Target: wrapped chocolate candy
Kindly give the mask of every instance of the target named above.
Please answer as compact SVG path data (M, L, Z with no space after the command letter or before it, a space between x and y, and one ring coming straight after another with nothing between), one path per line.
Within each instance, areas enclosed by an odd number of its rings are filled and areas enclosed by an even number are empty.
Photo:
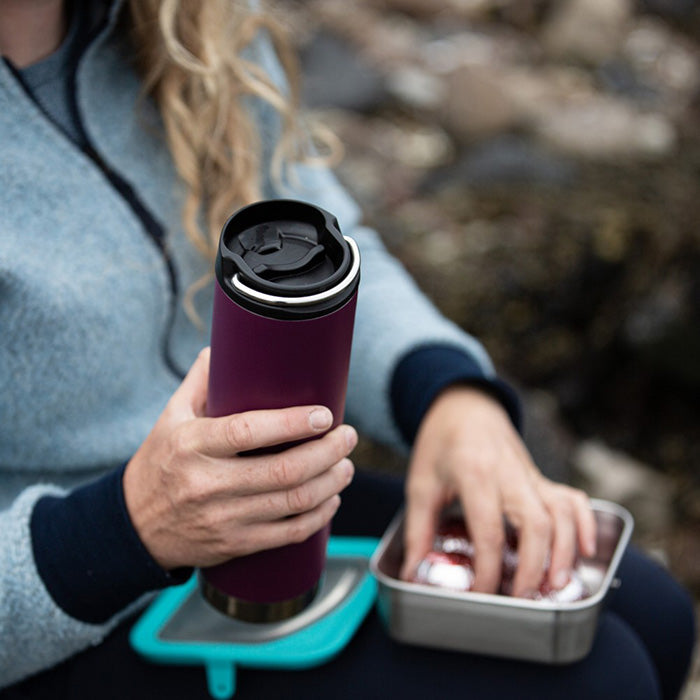
M413 577L413 582L460 591L470 591L473 585L475 576L473 563L474 557L474 545L470 538L463 519L455 517L443 518L438 526L431 551L419 562ZM559 590L553 589L548 581L546 568L540 586L534 599L562 603L569 603L584 599L589 595L584 582L579 573L574 569L567 584ZM507 524L502 563L502 576L498 594L512 596L513 583L518 564L518 537L515 529Z
M419 564L414 575L414 582L446 588L459 591L467 591L471 589L474 579L474 570L470 558L458 553L447 553L439 551L430 551Z

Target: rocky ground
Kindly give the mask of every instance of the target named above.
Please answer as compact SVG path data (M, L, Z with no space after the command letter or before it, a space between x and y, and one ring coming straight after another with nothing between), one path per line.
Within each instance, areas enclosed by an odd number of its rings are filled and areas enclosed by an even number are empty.
M700 207L700 11L693 0L380 0L299 0L285 3L282 19L295 34L304 62L306 100L343 141L346 155L336 170L388 244L445 314L482 339L503 374L523 392L527 420L526 439L544 472L583 485L593 494L625 504L636 516L635 540L663 560L700 602ZM400 458L365 443L359 456L390 469L404 468ZM700 699L700 668L684 698Z

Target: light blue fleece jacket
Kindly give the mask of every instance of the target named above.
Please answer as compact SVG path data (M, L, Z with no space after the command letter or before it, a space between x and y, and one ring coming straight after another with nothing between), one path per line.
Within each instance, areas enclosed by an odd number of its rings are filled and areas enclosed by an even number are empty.
M129 610L123 610L103 624L85 624L62 611L48 592L34 561L30 522L35 503L46 494L59 494L125 463L142 442L185 372L209 337L189 321L182 308L182 293L209 268L188 243L180 225L181 193L154 105L139 97L140 83L129 65L129 49L114 30L120 3L112 5L107 24L93 39L78 65L76 87L79 112L91 152L80 151L38 108L7 63L0 63L0 688L53 664L100 640ZM307 200L335 213L345 234L353 236L361 248L363 268L345 419L367 435L393 446L405 448L391 409L390 384L398 362L417 348L435 345L454 347L469 355L486 378L495 376L490 361L478 342L439 315L371 229L361 227L358 208L328 171L298 165L298 184L282 191L267 181L264 194ZM251 99L250 107L266 144L273 144L280 128L274 110ZM256 61L281 82L281 71L269 44L260 39L250 50ZM133 200L167 232L164 242L149 236ZM197 309L207 325L211 314L212 287L197 296Z

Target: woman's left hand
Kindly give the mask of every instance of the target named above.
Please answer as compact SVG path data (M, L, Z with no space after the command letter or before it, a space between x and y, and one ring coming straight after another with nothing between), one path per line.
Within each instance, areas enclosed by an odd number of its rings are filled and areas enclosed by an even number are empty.
M441 510L456 498L460 500L467 526L475 547L475 579L473 590L490 593L497 592L501 577L502 548L505 540L504 516L518 532L518 566L513 589L515 596L532 597L538 589L549 562L549 583L557 590L568 582L578 548L585 557L595 553L596 526L588 498L582 491L550 481L540 473L501 404L482 390L466 386L452 386L440 393L424 418L416 438L407 481L407 505L404 542L406 554L401 576L409 579L418 563L430 549Z

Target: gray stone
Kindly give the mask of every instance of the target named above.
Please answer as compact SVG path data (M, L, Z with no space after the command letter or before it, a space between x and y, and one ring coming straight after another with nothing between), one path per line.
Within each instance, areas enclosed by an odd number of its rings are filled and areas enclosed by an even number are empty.
M689 19L698 16L700 9L700 5L697 0L640 0L640 5L646 10L672 19L679 20Z
M435 110L445 98L445 85L439 77L430 72L414 66L404 65L392 70L387 78L388 88L392 95L408 106L422 110Z
M445 84L445 98L439 112L442 123L459 141L470 142L488 135L503 131L515 126L519 119L519 114L503 87L498 68L490 65L461 65L444 76Z
M673 123L662 114L641 113L624 101L611 97L599 96L580 102L573 102L542 115L535 125L535 131L549 145L569 154L598 159L614 159L627 156L635 157L658 158L668 155L675 147L677 136Z
M304 78L303 87L303 103L311 107L331 107L364 112L373 110L380 106L387 98L385 82L381 74L366 61L350 44L331 34L321 33L314 38L302 53L302 61Z
M475 186L486 186L502 184L541 184L553 186L563 186L572 184L576 178L577 169L575 164L564 156L548 151L532 141L522 137L513 135L506 135L496 137L466 149L456 163L432 175L426 184L428 188L433 189L449 182L458 182Z
M572 463L576 476L580 478L585 489L591 496L606 499L628 508L635 519L635 529L639 534L652 533L660 535L668 531L673 522L673 483L667 476L621 452L616 451L596 440L589 440L578 445L572 456Z
M630 0L564 0L554 4L554 10L542 33L542 44L552 56L574 58L595 64L608 60L618 52L619 45L632 17L632 5Z
M560 419L556 397L539 389L537 391L520 392L523 405L523 439L535 463L543 474L552 480L562 483L569 483L571 478L570 458L574 443L573 437Z
M623 60L612 60L601 65L597 71L597 76L604 89L608 92L630 98L636 102L646 105L655 105L659 103L661 96L658 90L641 77L629 63Z

